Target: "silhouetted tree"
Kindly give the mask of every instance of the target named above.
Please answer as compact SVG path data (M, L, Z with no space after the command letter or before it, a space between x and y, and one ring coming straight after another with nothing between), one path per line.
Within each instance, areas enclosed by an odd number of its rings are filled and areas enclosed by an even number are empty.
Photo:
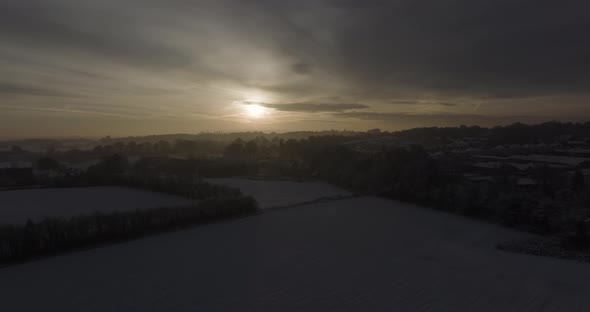
M224 156L229 157L241 157L244 155L245 151L245 145L242 139L238 138L235 140L225 148L224 152Z
M572 189L577 192L579 192L583 190L585 186L585 183L584 176L580 170L576 170L573 175L572 180Z
M48 157L46 157L39 159L36 163L36 167L41 170L57 170L61 168L61 167L60 163L56 160L52 158Z

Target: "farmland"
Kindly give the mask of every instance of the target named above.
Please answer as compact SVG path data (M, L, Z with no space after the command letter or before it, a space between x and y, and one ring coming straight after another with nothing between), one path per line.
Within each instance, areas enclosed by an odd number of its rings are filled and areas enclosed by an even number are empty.
M589 311L590 298L586 295L590 266L578 262L508 253L497 250L494 244L510 239L522 239L529 235L485 223L395 201L370 197L359 197L275 210L253 216L162 235L0 269L3 308L12 311L34 311L44 309L66 311L108 311L115 310L138 311L322 311L331 310L380 311L387 310L412 311Z

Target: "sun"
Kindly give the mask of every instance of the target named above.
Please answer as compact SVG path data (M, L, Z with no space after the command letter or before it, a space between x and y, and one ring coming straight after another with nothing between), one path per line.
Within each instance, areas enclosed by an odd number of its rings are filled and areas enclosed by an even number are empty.
M244 114L250 118L257 119L265 117L269 114L269 110L264 105L266 98L259 94L254 94L248 96L242 101L243 107L242 107Z
M245 114L252 118L260 118L264 116L267 112L267 110L265 107L255 104L248 104L244 106Z

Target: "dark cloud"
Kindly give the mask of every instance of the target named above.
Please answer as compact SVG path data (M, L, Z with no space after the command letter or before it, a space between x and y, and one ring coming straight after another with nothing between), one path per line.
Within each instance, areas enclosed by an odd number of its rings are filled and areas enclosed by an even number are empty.
M278 104L255 102L245 102L248 104L254 104L274 109L281 111L292 112L307 112L311 113L320 112L342 112L350 110L361 109L365 109L370 107L364 104L352 103L313 103L309 102L299 103L288 103Z
M460 0L451 2L406 0L408 1L390 1L377 6L350 9L344 31L336 32L338 48L342 55L342 60L349 61L347 71L361 83L378 84L393 84L439 92L478 95L519 96L538 94L583 91L590 83L590 63L584 61L590 51L590 41L586 39L586 30L590 28L589 3L567 0L563 2L527 0L515 1Z
M258 34L266 39L279 42L281 49L301 62L317 64L318 71L330 74L329 80L318 79L310 86L315 87L337 83L349 92L373 99L385 98L401 93L410 95L429 94L446 97L513 98L587 92L590 85L590 62L586 61L590 51L590 40L586 39L590 23L590 3L576 0L566 0L558 3L546 0L460 0L448 2L434 0L358 1L337 1L255 2L262 13L271 6L274 11L283 11L282 20L272 20L276 30L283 30L287 33L305 33L305 40L263 31ZM278 90L274 85L268 90Z
M304 63L299 62L299 63L294 64L292 67L293 72L297 73L298 74L307 74L312 72L312 68L310 64Z

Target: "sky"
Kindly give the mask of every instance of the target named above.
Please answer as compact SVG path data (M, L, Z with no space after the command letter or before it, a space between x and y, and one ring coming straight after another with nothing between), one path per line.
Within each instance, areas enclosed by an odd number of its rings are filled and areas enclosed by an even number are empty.
M375 128L394 130L416 127L470 125L492 126L516 122L533 123L551 120L590 121L590 2L582 0L547 1L543 0L297 0L201 0L0 0L0 138L136 135L225 131L364 130Z

